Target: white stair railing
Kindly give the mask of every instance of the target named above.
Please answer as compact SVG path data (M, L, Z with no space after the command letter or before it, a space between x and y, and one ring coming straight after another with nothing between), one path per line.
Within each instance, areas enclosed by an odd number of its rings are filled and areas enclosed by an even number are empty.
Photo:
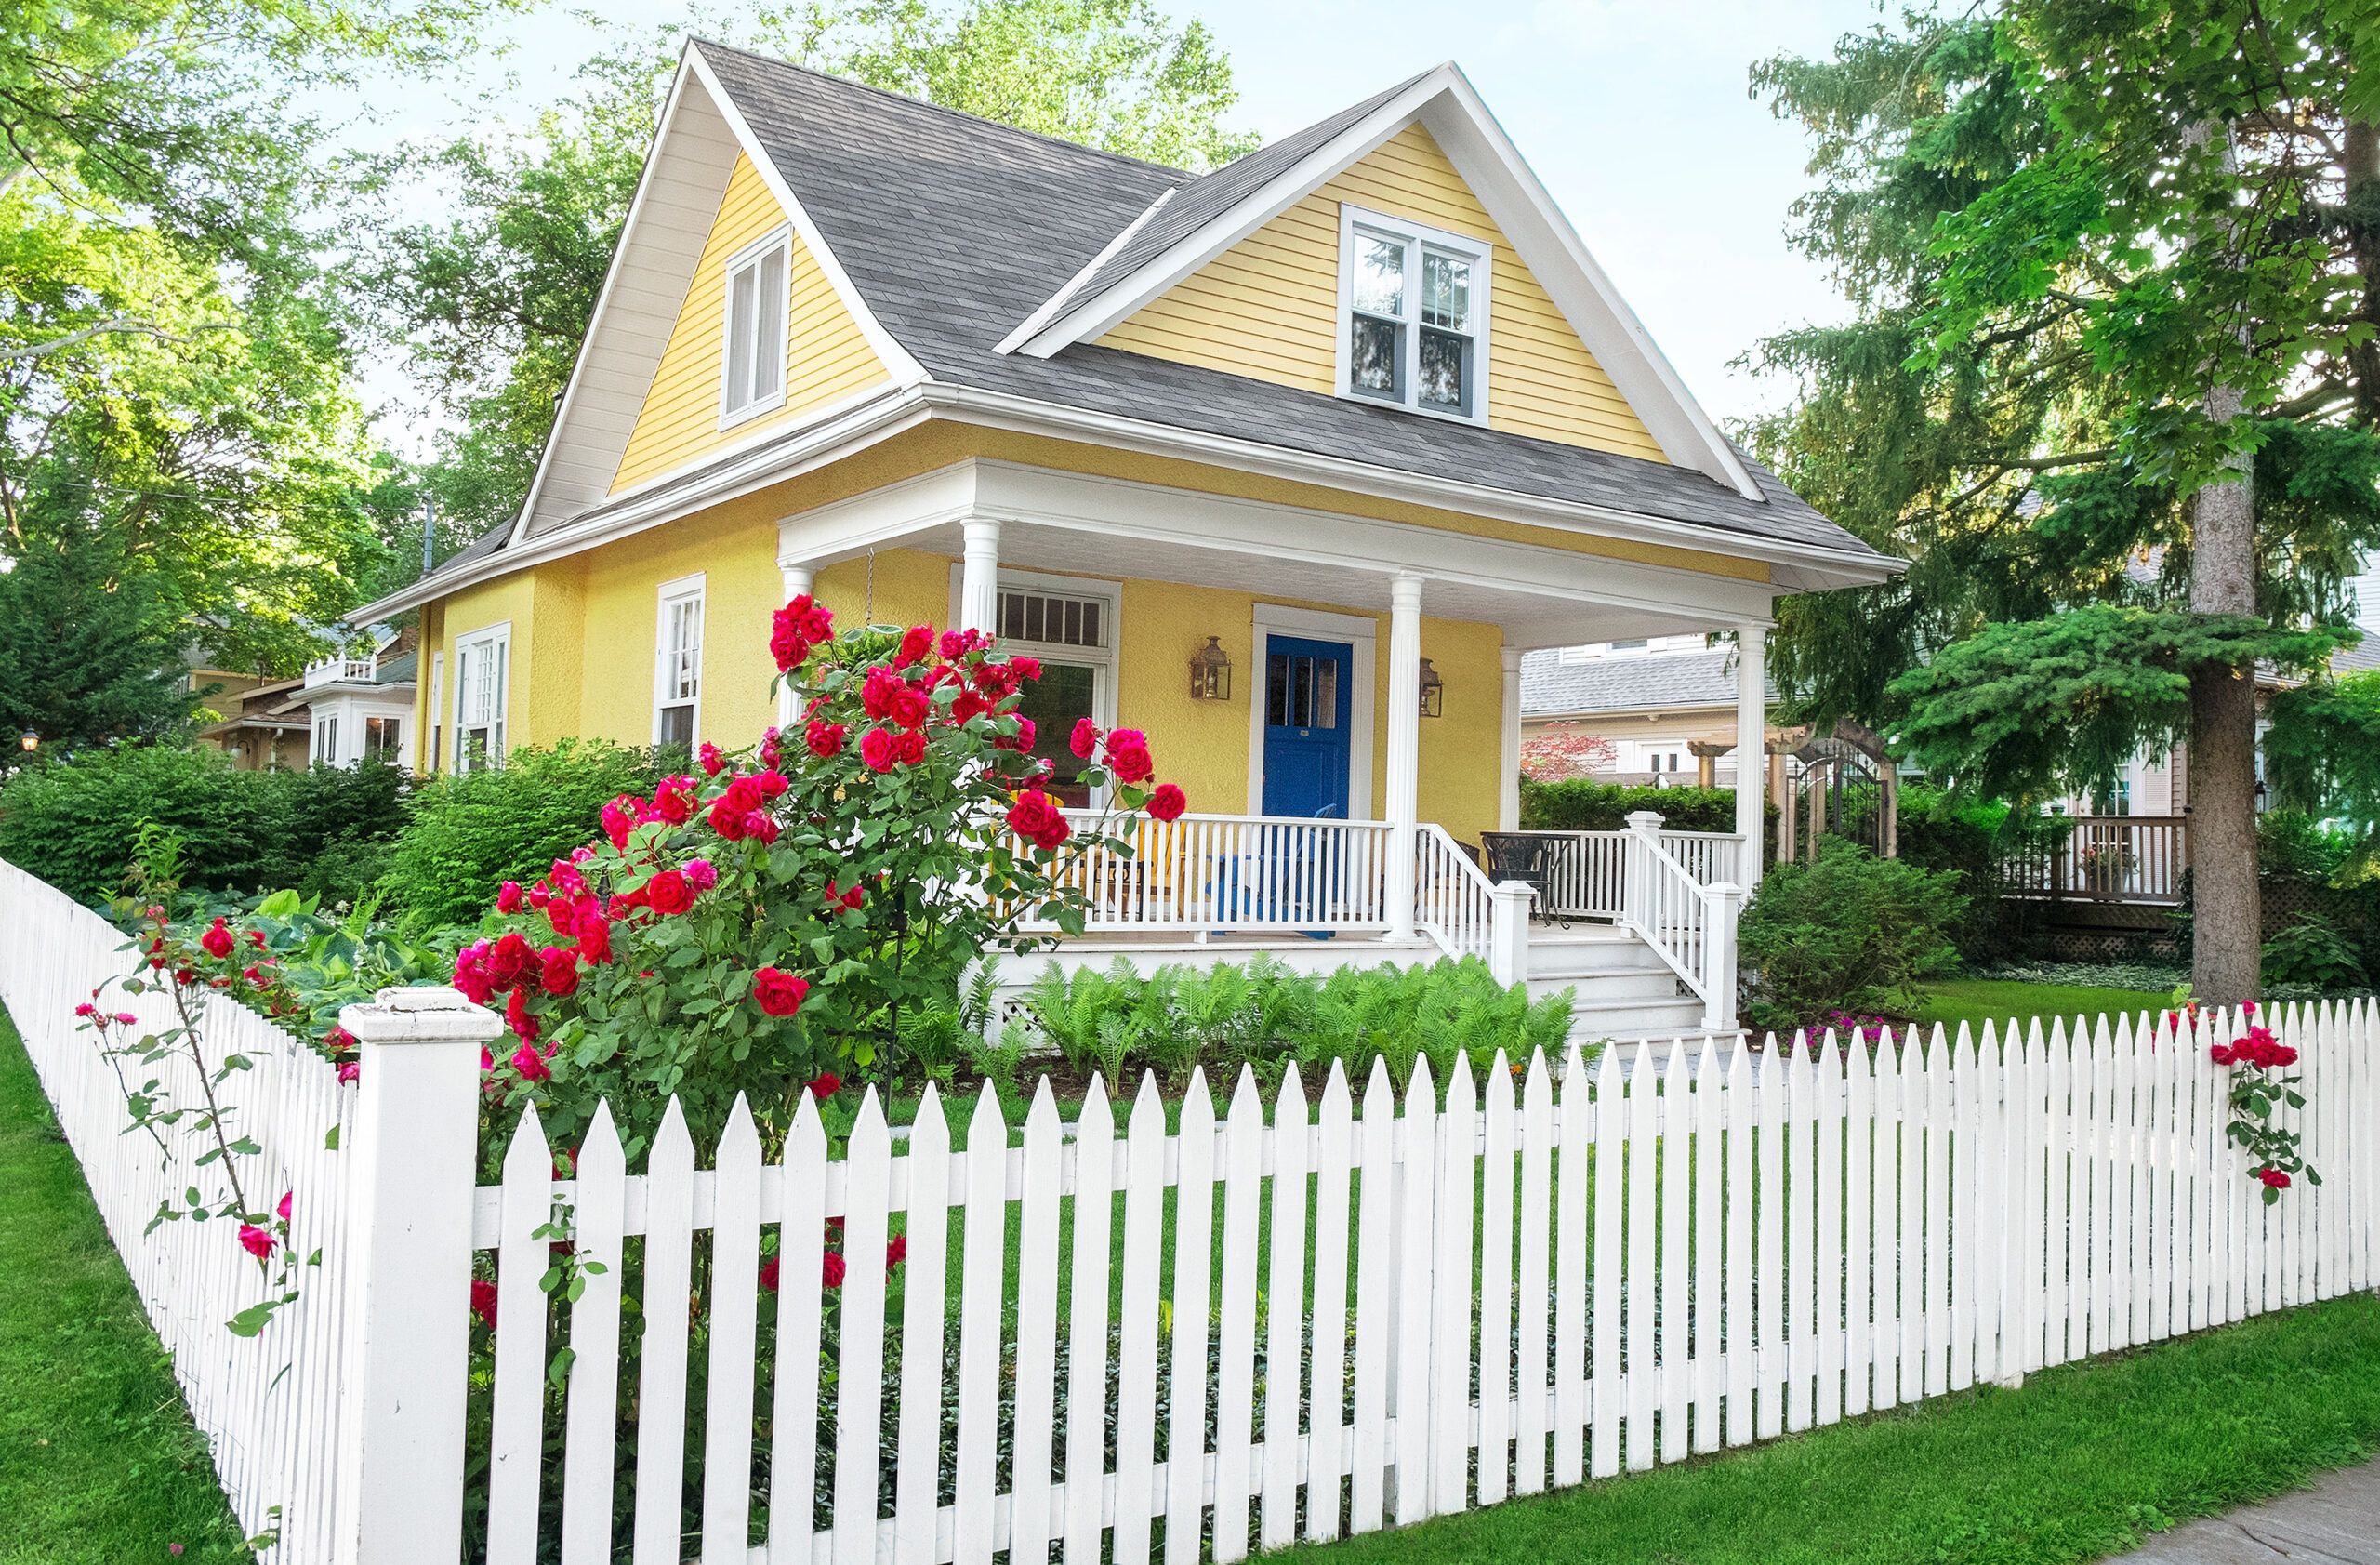
M1415 925L1449 956L1490 959L1495 950L1496 886L1442 827L1427 823L1418 829L1416 842L1415 891Z
M1743 896L1742 888L1729 881L1706 883L1674 853L1659 829L1662 817L1653 812L1638 812L1626 817L1629 829L1620 922L1646 941L1703 1004L1705 1029L1715 1032L1736 1029L1737 926Z

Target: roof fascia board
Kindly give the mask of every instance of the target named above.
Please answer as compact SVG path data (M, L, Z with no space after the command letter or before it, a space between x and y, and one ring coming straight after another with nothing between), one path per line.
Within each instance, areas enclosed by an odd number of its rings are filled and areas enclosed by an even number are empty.
M560 436L570 419L585 378L588 354L602 327L629 245L629 237L634 233L657 172L659 151L673 128L690 74L691 41L686 46L645 153L631 204L608 264L605 276L532 480L510 532L511 542L521 541L541 497L550 465L561 444Z
M1093 339L1235 245L1299 199L1386 141L1431 99L1447 90L1454 76L1450 66L1441 65L1414 82L1412 86L1247 195L1241 201L1117 283L1064 311L1013 350L1033 357L1047 358L1072 343Z
M1727 532L1713 526L1654 517L1642 512L1536 496L1276 446L937 381L922 389L927 401L947 416L1021 431L1082 439L1162 456L1176 456L1276 477L1345 487L1373 496L1539 526L1659 544L1799 567L1831 586L1874 583L1902 573L1907 563L1891 557Z
M1170 185L1095 255L1057 292L1042 304L995 348L996 353L1012 354L1072 301L1077 290L1157 214L1182 187Z
M904 387L928 378L924 365L884 327L852 280L760 139L716 74L697 41L687 43L686 66L701 81L730 128L826 276L837 295L895 381Z
M1692 467L1736 487L1747 499L1766 500L1758 484L1691 392L1471 83L1457 68L1452 73L1450 98L1460 116L1424 111L1422 118L1470 184L1490 188L1480 192L1520 255L1673 460ZM1548 265L1529 253L1549 247L1561 264ZM1518 212L1529 220L1516 225L1506 215Z

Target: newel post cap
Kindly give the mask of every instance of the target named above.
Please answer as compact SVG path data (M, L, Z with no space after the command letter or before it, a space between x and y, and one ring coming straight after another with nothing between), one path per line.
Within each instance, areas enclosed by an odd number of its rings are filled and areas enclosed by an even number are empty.
M474 1003L449 984L381 988L371 1002L348 1005L340 1012L340 1025L363 1044L398 1044L413 1042L489 1042L505 1029L501 1015Z

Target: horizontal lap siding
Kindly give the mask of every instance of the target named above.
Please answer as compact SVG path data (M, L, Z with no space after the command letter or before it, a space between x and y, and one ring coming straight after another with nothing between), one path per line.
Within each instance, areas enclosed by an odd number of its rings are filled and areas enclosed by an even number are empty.
M1659 447L1428 133L1417 124L1408 127L1106 333L1101 344L1329 394L1336 390L1339 218L1344 202L1485 240L1493 245L1488 421L1497 430L1662 461Z
M739 156L685 298L681 307L610 488L614 494L773 426L888 379L887 372L800 234L793 238L788 278L787 396L783 407L721 431L718 426L725 266L729 258L787 221L786 215L748 159Z

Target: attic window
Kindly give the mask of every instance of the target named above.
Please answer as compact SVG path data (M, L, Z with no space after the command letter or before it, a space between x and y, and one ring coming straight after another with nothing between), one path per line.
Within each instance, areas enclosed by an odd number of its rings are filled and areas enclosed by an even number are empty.
M726 266L721 423L723 427L781 405L784 401L787 272L789 261L789 232L781 229L732 257Z
M1484 242L1351 206L1342 206L1340 387L1344 394L1468 421L1485 420L1490 247Z

